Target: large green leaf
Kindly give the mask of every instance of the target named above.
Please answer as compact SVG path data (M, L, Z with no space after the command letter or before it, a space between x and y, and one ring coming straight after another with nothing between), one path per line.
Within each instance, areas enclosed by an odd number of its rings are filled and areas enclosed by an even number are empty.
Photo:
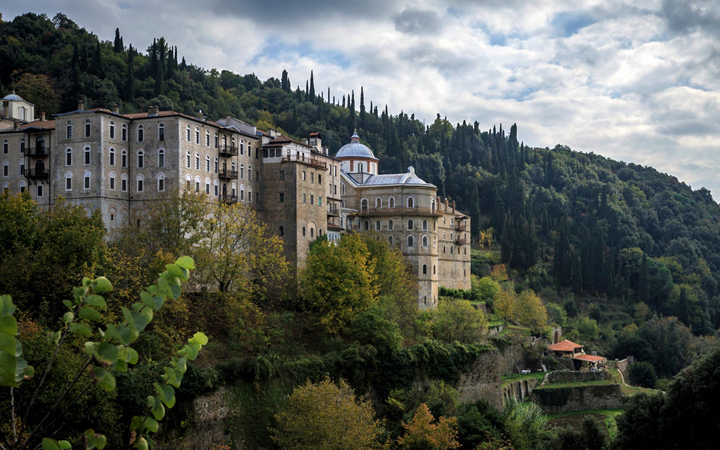
M15 318L11 315L2 315L0 318L0 333L2 333L14 336L17 335L17 323Z
M93 281L93 288L94 292L101 294L110 292L113 288L111 282L106 278L101 276L97 278Z
M102 296L93 294L94 295L90 295L85 299L85 303L89 305L97 308L101 310L105 310L107 307L106 301L105 300Z
M196 269L195 268L194 260L191 257L187 256L182 256L176 260L175 264L176 264L181 267L190 270Z

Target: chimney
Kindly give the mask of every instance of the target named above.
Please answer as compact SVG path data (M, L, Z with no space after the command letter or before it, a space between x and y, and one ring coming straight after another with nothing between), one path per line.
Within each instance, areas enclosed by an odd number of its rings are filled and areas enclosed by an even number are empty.
M77 109L81 111L85 110L85 100L84 96L81 96L78 101L78 105Z
M43 110L43 112L41 112L41 116L40 119L41 121L45 121L46 119L46 114Z
M452 202L452 208L454 214L456 207L456 202L454 199Z
M119 114L119 104L117 103L113 103L113 105L111 107L113 113Z
M148 107L148 115L151 116L157 116L159 111L159 109L157 105L153 105Z

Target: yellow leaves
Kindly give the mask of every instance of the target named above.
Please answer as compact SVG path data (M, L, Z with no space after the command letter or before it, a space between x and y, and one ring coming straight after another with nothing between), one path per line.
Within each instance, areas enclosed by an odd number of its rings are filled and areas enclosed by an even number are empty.
M436 421L425 403L421 403L415 413L410 423L402 423L406 433L398 439L399 448L410 449L422 448L436 450L444 450L448 449L459 448L460 444L457 440L457 419L454 417L449 418L441 417Z

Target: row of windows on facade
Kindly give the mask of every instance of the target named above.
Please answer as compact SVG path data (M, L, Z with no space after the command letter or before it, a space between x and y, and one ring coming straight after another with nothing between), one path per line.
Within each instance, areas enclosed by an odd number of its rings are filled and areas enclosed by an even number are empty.
M219 162L218 157L214 157L214 164L211 164L210 156L206 155L205 162L205 170L211 173L211 166L214 167L214 172L218 174L219 168ZM144 150L139 150L136 156L136 168L144 168L146 160ZM157 153L157 168L165 168L165 149L159 149ZM83 153L83 161L84 165L91 165L91 147L85 146ZM73 149L67 148L65 155L65 166L72 166L73 162ZM114 148L109 148L109 166L115 166L116 162L116 152ZM120 163L121 167L126 168L128 163L126 150L121 150ZM200 153L195 153L195 170L201 170L201 164ZM191 169L191 154L188 152L186 156L186 167ZM244 178L245 174L245 168L244 164L240 164L239 178ZM248 177L251 181L253 177L252 166L248 166ZM237 170L235 160L231 164L231 169L234 174ZM255 178L259 178L259 171L254 170ZM223 171L227 172L227 166L225 162L223 164Z
M387 221L386 230L393 231L395 226L395 222L391 219ZM415 221L412 219L408 219L407 224L407 230L415 230ZM422 231L429 231L429 225L427 220L422 220ZM375 231L382 231L382 221L378 220L375 223ZM363 223L365 231L370 231L370 221L366 219ZM348 217L347 222L348 228L352 229L353 223L352 217ZM437 224L433 223L434 227L434 232L436 229L436 225Z
M136 132L136 138L137 142L143 142L145 137L145 130L144 125L138 125ZM160 141L165 141L165 125L161 122L157 127L157 139ZM92 124L91 120L86 119L84 125L84 137L88 138L91 137ZM66 139L72 139L73 135L73 120L66 121ZM109 135L110 139L115 139L116 131L116 127L114 122L110 120L109 127ZM121 141L127 141L127 125L123 124L121 128ZM215 132L212 140L215 149L220 147L220 136ZM195 127L195 143L199 145L201 136L200 129ZM205 146L211 147L211 136L209 131L206 131L205 138ZM191 143L191 129L189 125L186 128L186 141ZM240 140L239 150L241 155L244 155L245 147L245 141ZM252 148L249 142L247 143L248 155L252 155ZM227 136L223 136L223 146L228 147ZM235 138L231 136L231 146L236 147ZM256 151L256 159L258 155Z
M24 193L28 189L26 184L24 180L21 180L18 184L18 193ZM39 199L43 197L44 188L42 184L38 184L36 187L36 195ZM9 193L9 189L10 187L8 181L3 184L3 193Z
M406 202L406 208L416 208L416 203L414 197L407 197ZM375 200L375 208L378 209L383 208L385 203L382 197L376 197ZM395 197L389 197L386 204L388 208L395 208L396 206ZM365 211L369 209L369 201L365 198L361 198L361 209ZM436 203L434 199L432 202L432 211L436 211L435 210Z

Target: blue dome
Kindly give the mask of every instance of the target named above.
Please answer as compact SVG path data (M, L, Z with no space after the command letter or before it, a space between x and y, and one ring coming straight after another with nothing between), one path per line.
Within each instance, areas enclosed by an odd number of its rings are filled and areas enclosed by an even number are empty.
M365 145L359 142L359 137L355 131L351 139L351 142L342 146L338 151L335 158L367 158L377 160L377 159L371 149Z
M25 101L23 98L13 92L13 93L7 95L1 100L14 101Z

